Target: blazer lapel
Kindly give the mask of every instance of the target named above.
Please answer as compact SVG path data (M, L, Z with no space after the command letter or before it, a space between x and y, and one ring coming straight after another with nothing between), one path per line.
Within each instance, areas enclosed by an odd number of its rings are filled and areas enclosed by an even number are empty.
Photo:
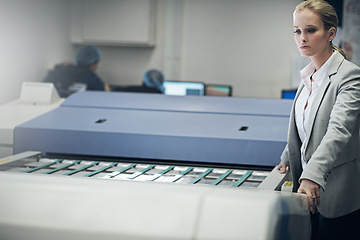
M296 121L295 116L295 107L297 99L301 92L304 87L304 85L302 81L301 82L297 90L297 92L294 99L290 115L289 124L289 128L288 135L289 139L295 140L293 141L288 141L289 146L289 150L291 154L295 154L294 151L297 152L299 151L300 147L299 142L301 145L301 142L298 134ZM300 167L300 164L299 166L296 167Z
M298 87L297 90L293 103L290 116L290 127L292 127L292 129L290 130L297 131L297 127L295 117L295 106L297 99L299 96L301 92L304 87L305 86L303 82L301 80L301 82Z
M311 136L313 128L314 121L318 111L320 104L321 103L323 98L330 83L331 82L329 76L328 78L324 80L324 81L319 87L318 92L317 92L311 107L309 115L309 120L310 128L307 129L311 129L310 136Z

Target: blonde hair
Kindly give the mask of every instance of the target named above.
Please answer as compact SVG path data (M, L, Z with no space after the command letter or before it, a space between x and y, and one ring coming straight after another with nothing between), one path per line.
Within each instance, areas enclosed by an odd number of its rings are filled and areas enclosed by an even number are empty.
M318 14L324 25L324 30L330 30L333 26L336 30L337 29L338 23L338 18L335 9L327 2L323 0L307 0L302 2L296 6L295 10L301 10L306 9L306 8L311 10ZM331 42L331 47L339 52L346 58L346 55L344 51L340 48L335 45Z

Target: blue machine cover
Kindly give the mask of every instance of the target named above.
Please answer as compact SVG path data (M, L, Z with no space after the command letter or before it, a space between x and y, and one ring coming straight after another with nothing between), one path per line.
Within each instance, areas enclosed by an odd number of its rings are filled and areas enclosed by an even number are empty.
M164 161L168 160L245 165L266 166L274 166L278 163L282 151L285 146L291 101L286 100L270 101L266 99L249 99L218 97L170 96L153 94L125 93L86 92L73 95L65 101L62 106L37 118L27 122L15 128L14 152L17 153L29 150L50 153L153 159Z

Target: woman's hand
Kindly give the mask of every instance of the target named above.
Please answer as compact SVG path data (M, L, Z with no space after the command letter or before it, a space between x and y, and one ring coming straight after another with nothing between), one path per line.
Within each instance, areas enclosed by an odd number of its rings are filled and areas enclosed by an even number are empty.
M301 182L299 189L298 189L297 193L306 194L307 196L309 208L312 213L315 213L315 207L320 205L320 192L319 185L316 183L310 180L306 179L302 179Z
M290 168L289 166L282 162L280 162L278 166L277 164L277 169L281 171L279 172L282 173L282 174L287 172Z

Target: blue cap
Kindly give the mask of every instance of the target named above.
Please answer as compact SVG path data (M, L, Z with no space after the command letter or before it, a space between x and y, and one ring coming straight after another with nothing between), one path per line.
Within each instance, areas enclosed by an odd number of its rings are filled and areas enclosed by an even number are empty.
M101 53L97 48L93 46L87 45L88 46L84 46L79 49L75 57L75 63L78 65L84 66L88 66L94 63L99 61L101 57Z
M165 79L162 73L158 70L154 69L150 69L144 73L143 80L143 82L145 86L150 88L154 88L158 90L162 93L164 93L165 89L163 85L165 81Z

